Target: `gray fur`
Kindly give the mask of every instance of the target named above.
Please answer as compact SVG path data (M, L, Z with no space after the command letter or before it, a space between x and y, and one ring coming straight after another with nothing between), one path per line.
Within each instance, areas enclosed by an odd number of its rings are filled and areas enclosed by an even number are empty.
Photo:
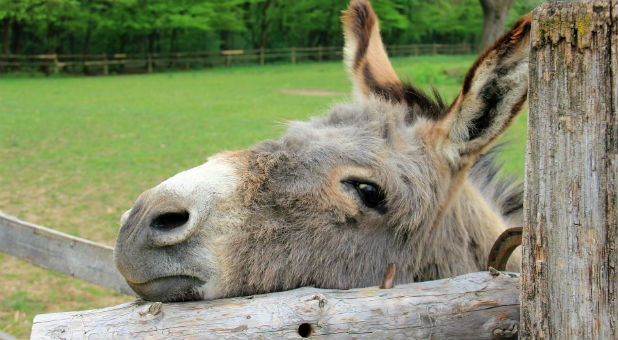
M380 101L365 105L338 105L327 118L315 119L308 123L295 123L281 140L262 143L252 149L252 170L268 172L247 204L250 212L241 231L232 235L226 248L233 266L232 272L237 274L227 295L239 295L288 289L309 285L328 288L345 288L378 285L383 278L389 262L397 265L397 282L409 282L435 279L485 269L488 246L497 235L491 229L483 230L483 221L472 220L467 216L457 216L464 211L478 211L483 209L482 202L457 200L440 225L434 227L432 223L449 183L438 176L424 144L415 137L415 125L405 124L406 110ZM345 214L329 201L330 197L322 192L331 171L350 164L378 170L374 179L387 193L387 213L383 216L361 206L357 214ZM474 188L483 188L484 199L495 204L506 202L511 195L521 195L520 187L512 185L505 188L505 180L497 177L487 180L482 175L496 172L492 162L483 157L473 169L469 178ZM522 214L520 207L510 211L510 217ZM388 139L382 138L385 130L389 131Z
M325 288L347 288L380 285L390 263L397 265L396 283L432 280L485 269L488 253L494 241L507 226L518 226L522 219L522 185L499 175L494 156L498 148L483 154L519 112L527 91L527 46L530 17L523 18L497 43L477 60L466 77L463 90L453 104L447 108L416 90L412 94L396 78L383 50L374 12L365 0L353 0L346 15L346 53L364 53L358 56L346 55L346 60L356 60L365 67L350 69L356 92L356 102L336 105L328 115L305 122L293 122L282 139L263 142L247 150L216 155L204 165L180 174L141 195L134 208L123 216L115 251L115 263L132 287L145 299L164 301L232 296L271 292L310 285ZM385 197L383 209L374 209L364 201L350 180L380 186ZM488 98L480 92L488 74L494 79L505 76L513 90ZM171 213L191 217L168 227L153 224L159 217ZM481 122L482 134L466 140L472 122ZM518 63L512 74L495 73L504 63ZM517 254L508 269L519 270Z

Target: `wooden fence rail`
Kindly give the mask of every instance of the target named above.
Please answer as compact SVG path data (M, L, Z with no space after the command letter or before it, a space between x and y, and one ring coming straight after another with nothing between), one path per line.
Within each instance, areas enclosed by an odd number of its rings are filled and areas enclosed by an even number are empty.
M214 52L206 51L162 53L134 54L119 53L113 54L80 54L0 55L0 72L25 71L35 71L40 70L48 74L55 73L84 73L88 74L135 73L151 72L171 68L187 69L245 64L257 64L261 65L274 62L288 62L294 64L298 62L310 60L315 61L336 60L342 57L342 48L334 46L328 47L299 47L268 49L228 50ZM413 45L393 45L387 46L387 50L391 56L405 56L447 54L465 54L474 52L473 46L469 44L415 44Z
M297 339L310 337L315 339L508 339L517 334L519 315L519 275L511 273L497 273L479 272L448 279L402 285L390 289L368 288L345 290L306 288L255 296L183 303L146 302L142 300L97 310L39 315L34 318L31 339L51 340L68 339L270 339Z
M521 290L521 339L616 339L618 314L618 242L618 84L618 0L547 3L534 12L531 36L529 118ZM40 315L34 319L32 338L40 339L90 338L147 339L175 338L179 339L298 338L425 338L494 339L515 337L519 327L519 276L509 274L480 272L444 280L403 285L390 289L321 290L309 288L265 295L204 302L162 304L139 301L98 310ZM295 51L293 55L298 58L302 51Z
M0 212L0 251L16 257L41 267L63 273L85 281L130 295L135 295L124 279L114 266L113 259L113 247L107 246L66 234L47 228L23 221Z

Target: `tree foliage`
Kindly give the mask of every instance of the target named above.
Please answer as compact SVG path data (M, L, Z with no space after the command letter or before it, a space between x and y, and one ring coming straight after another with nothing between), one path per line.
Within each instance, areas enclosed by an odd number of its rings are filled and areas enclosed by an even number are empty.
M14 0L0 0L0 42L2 53L131 53L244 48L342 45L340 21L341 10L347 6L348 0L307 0L299 1L277 0ZM373 0L372 4L378 14L384 39L388 44L478 42L480 38L483 16L478 0ZM543 0L517 0L509 14L509 23L539 4Z

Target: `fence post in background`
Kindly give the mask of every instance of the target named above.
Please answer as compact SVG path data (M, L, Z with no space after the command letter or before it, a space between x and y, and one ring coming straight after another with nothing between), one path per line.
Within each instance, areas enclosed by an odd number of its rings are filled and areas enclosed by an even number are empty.
M618 8L616 0L591 2L560 2L543 4L533 12L531 40L528 131L521 287L521 339L618 339L618 235L618 96L618 41L617 36Z
M152 56L149 52L147 55L147 65L148 73L152 73L153 71L153 65Z
M54 74L58 74L60 69L58 57L57 53L52 55L53 61L53 72Z
M186 70L190 69L190 55L186 53L180 53L176 55L178 55L182 57L184 57L185 67Z
M103 72L105 76L109 75L109 66L107 54L103 54Z
M86 75L89 73L89 68L87 64L88 55L84 55L80 60L82 65L82 72L85 76Z
M47 75L63 72L72 72L78 67L82 67L83 73L88 74L94 68L102 67L102 73L109 76L110 66L114 72L121 73L135 71L134 68L126 70L127 63L133 66L144 67L142 70L149 73L156 72L155 68L161 69L175 67L190 69L193 63L204 66L223 64L228 67L232 66L234 55L239 55L236 63L243 63L247 60L264 65L270 56L278 59L287 57L289 62L295 64L303 58L321 61L336 59L343 55L339 46L316 46L314 47L295 47L270 49L262 48L247 51L241 50L222 50L218 52L199 51L166 53L145 53L138 55L131 55L131 59L127 59L127 53L103 54L70 54L4 55L0 56L0 72L23 69L42 68ZM386 46L391 56L427 55L441 53L460 53L467 48L473 50L471 46L431 44L413 44L409 45L392 45Z
M260 65L262 65L263 66L265 62L265 54L264 47L261 47L259 51L259 59Z

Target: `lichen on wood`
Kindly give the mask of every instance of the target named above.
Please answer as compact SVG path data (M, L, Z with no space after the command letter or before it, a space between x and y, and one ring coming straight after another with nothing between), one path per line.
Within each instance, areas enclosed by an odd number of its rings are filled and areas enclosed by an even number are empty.
M618 315L618 276L616 272L618 233L618 144L617 83L618 66L616 17L618 9L613 1L547 3L534 10L531 34L532 48L530 56L528 134L522 253L521 339L616 339Z
M598 34L607 36L611 29L610 10L610 3L601 1L599 2L576 3L570 2L548 3L542 5L533 12L533 19L535 23L532 27L531 38L533 48L537 48L549 45L558 45L564 40L567 44L579 50L593 48L592 42Z

